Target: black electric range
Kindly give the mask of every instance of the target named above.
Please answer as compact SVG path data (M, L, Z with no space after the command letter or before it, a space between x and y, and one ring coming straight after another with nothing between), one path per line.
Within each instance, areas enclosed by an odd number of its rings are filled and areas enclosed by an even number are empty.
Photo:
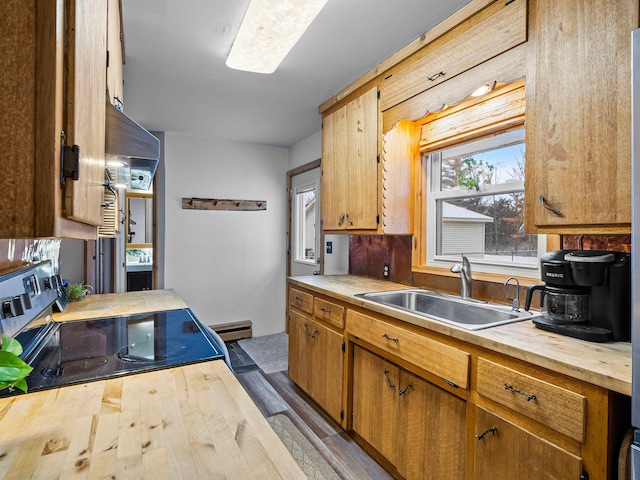
M42 263L0 277L0 325L2 332L15 337L25 349L21 357L34 369L26 379L29 392L180 365L225 358L226 349L217 335L202 324L189 308L57 323L50 320L53 309L60 310L66 304L60 279L52 273L49 262ZM3 390L0 396L18 393Z

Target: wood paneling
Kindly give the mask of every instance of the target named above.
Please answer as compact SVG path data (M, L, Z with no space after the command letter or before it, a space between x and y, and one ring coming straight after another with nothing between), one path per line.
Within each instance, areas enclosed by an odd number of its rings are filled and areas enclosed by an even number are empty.
M517 0L509 2L496 2L476 14L441 37L435 40L409 58L385 73L385 77L380 86L381 97L380 104L381 112L386 110L481 63L502 53L526 41L526 18L527 6L525 0Z

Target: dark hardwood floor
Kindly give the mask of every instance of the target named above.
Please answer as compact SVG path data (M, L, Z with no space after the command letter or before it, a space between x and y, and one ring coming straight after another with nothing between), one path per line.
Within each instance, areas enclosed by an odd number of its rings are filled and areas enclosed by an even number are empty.
M341 478L347 480L381 480L392 479L359 445L330 418L301 390L288 378L286 371L268 374L264 374L262 370L254 370L235 374L239 381L265 417L281 413L287 416L315 447Z

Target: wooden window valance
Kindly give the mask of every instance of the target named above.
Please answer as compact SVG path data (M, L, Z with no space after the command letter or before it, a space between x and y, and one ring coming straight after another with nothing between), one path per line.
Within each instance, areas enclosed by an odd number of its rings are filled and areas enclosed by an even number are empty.
M421 153L435 150L478 137L520 125L524 123L525 109L525 83L523 79L512 83L494 88L491 92L481 97L468 99L458 104L430 114L414 123L420 128L419 146Z

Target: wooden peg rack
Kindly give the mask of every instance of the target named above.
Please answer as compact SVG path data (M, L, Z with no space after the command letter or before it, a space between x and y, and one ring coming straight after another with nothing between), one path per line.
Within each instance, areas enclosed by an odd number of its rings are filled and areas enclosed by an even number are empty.
M267 201L243 200L221 199L193 198L182 197L182 209L205 210L219 210L242 211L253 211L266 210L267 206Z

